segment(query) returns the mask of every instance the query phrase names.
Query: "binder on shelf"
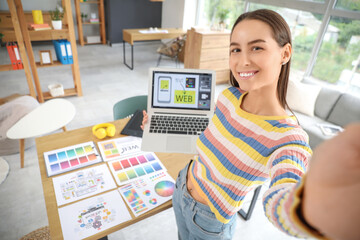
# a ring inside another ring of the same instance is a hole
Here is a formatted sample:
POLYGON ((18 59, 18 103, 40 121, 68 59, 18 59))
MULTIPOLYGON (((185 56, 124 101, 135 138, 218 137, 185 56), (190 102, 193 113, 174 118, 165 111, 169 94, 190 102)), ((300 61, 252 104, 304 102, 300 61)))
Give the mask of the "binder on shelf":
POLYGON ((23 69, 23 66, 20 56, 17 44, 15 43, 13 43, 12 47, 14 51, 15 57, 17 68, 18 69, 23 69))
POLYGON ((73 64, 73 56, 71 47, 71 43, 69 42, 70 41, 64 40, 64 44, 65 42, 67 56, 68 64, 73 64))
POLYGON ((53 40, 53 42, 55 49, 56 54, 58 61, 59 61, 63 64, 68 64, 68 59, 66 51, 66 47, 64 42, 60 40, 53 40))
POLYGON ((11 43, 7 42, 9 43, 6 43, 6 47, 9 55, 9 57, 11 61, 11 63, 13 70, 17 70, 18 68, 16 63, 16 59, 14 51, 11 43))

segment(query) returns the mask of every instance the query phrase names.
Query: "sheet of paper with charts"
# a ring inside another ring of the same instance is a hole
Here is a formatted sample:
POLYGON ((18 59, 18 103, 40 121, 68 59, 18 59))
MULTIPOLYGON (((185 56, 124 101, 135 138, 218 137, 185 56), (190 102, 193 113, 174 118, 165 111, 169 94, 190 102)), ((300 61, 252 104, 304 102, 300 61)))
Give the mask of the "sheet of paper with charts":
POLYGON ((69 240, 82 239, 88 237, 105 230, 122 223, 131 219, 131 216, 117 189, 100 195, 96 196, 62 207, 58 209, 61 225, 63 236, 65 240, 69 240))
POLYGON ((81 170, 57 177, 55 177, 52 179, 57 202, 58 206, 73 202, 87 197, 92 196, 105 191, 116 188, 116 185, 106 164, 101 165, 81 170))
POLYGON ((143 177, 138 179, 134 181, 119 188, 119 190, 125 201, 133 213, 136 217, 150 210, 159 206, 172 198, 173 192, 174 192, 175 182, 171 176, 167 172, 161 171, 143 177))
POLYGON ((141 144, 141 138, 133 137, 124 137, 122 138, 115 139, 99 142, 98 144, 101 154, 105 160, 107 159, 109 168, 111 171, 118 186, 128 183, 141 177, 160 171, 167 171, 165 167, 158 158, 155 153, 151 152, 144 152, 140 150, 141 144), (110 158, 113 161, 109 161, 110 158))

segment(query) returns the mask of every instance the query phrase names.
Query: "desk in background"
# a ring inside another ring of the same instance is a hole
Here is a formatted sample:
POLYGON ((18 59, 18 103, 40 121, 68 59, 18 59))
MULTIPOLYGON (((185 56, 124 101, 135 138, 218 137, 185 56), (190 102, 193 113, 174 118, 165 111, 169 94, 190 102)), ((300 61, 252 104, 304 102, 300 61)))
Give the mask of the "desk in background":
POLYGON ((132 70, 133 70, 134 66, 134 61, 133 50, 134 42, 139 41, 159 40, 164 39, 170 39, 178 37, 186 33, 184 30, 176 28, 161 28, 163 29, 158 29, 158 32, 150 33, 141 33, 138 31, 145 31, 149 29, 123 29, 123 61, 126 66, 132 70), (129 43, 131 46, 131 66, 130 66, 126 63, 125 48, 125 42, 129 43), (160 32, 167 29, 167 33, 160 32))
MULTIPOLYGON (((48 151, 66 147, 89 141, 99 142, 107 139, 100 140, 95 138, 92 134, 92 127, 86 127, 80 129, 49 135, 42 137, 36 138, 36 146, 38 155, 39 165, 47 213, 50 231, 51 239, 55 240, 58 239, 63 239, 63 237, 56 199, 52 181, 52 177, 47 177, 45 163, 43 153, 48 151)), ((193 156, 193 154, 155 153, 167 169, 169 174, 175 179, 176 179, 179 172, 189 161, 193 156)), ((86 239, 99 239, 132 224, 156 214, 171 207, 173 201, 169 201, 156 208, 137 217, 132 214, 131 210, 127 207, 127 208, 133 218, 129 221, 123 223, 92 236, 86 239)), ((121 130, 125 125, 129 119, 122 119, 113 122, 116 127, 117 133, 114 138, 125 136, 119 134, 121 130)), ((105 163, 101 163, 89 166, 92 167, 105 163)))

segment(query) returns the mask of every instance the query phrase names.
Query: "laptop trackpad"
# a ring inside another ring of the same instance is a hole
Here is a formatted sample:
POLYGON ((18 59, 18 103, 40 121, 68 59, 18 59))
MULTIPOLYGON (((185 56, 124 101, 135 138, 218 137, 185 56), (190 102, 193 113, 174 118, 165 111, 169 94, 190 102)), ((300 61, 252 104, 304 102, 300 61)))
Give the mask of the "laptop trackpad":
POLYGON ((167 140, 167 142, 166 147, 167 151, 176 152, 191 152, 192 147, 191 144, 192 144, 189 138, 188 137, 172 136, 168 136, 166 140, 167 140))

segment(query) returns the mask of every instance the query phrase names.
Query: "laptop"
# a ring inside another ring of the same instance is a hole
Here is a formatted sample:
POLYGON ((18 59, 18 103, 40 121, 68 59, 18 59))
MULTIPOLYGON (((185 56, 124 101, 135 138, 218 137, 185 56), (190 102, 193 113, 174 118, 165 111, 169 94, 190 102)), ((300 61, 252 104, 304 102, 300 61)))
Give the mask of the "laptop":
POLYGON ((214 106, 215 84, 216 80, 215 71, 210 70, 188 69, 151 68, 149 72, 149 86, 147 111, 149 116, 148 121, 144 128, 141 151, 163 152, 196 153, 196 141, 201 133, 204 131, 214 113, 214 106))

